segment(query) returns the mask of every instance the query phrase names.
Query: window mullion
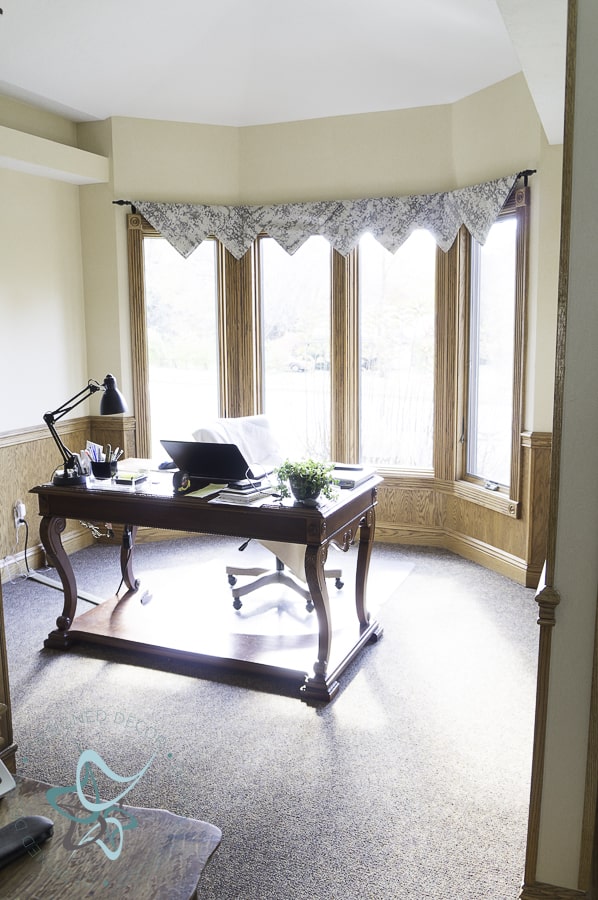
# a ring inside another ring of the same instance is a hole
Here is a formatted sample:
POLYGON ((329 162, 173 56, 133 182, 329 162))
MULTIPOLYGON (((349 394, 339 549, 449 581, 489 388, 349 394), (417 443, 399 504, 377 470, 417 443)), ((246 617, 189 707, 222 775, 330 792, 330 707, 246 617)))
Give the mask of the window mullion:
POLYGON ((476 243, 471 246, 469 323, 468 336, 468 366, 467 433, 470 437, 466 442, 466 464, 465 471, 471 473, 478 471, 477 460, 477 442, 471 438, 478 433, 479 380, 478 375, 480 363, 480 246, 476 243))
POLYGON ((358 322, 358 257, 355 249, 346 258, 332 250, 331 331, 331 453, 334 460, 341 462, 359 462, 359 345, 358 322))
POLYGON ((436 262, 435 386, 434 391, 434 473, 438 479, 454 480, 458 467, 459 441, 464 412, 458 400, 459 358, 458 330, 460 298, 462 291, 462 281, 460 274, 464 237, 462 232, 446 254, 437 249, 436 262))
POLYGON ((522 187, 515 190, 515 204, 518 223, 517 234, 517 258, 515 296, 514 372, 513 379, 513 421, 510 498, 518 502, 521 498, 521 435, 523 428, 525 353, 525 301, 528 285, 528 268, 527 261, 529 234, 528 219, 530 187, 522 187))
POLYGON ((143 218, 137 214, 128 214, 127 219, 129 290, 131 341, 132 374, 136 423, 136 455, 142 458, 151 458, 151 451, 149 393, 149 375, 145 291, 143 248, 144 233, 148 227, 143 218))
POLYGON ((221 351, 221 415, 227 417, 253 415, 259 408, 256 374, 257 368, 257 326, 255 310, 253 252, 250 248, 241 259, 237 259, 226 249, 219 268, 223 275, 223 295, 220 331, 221 351))

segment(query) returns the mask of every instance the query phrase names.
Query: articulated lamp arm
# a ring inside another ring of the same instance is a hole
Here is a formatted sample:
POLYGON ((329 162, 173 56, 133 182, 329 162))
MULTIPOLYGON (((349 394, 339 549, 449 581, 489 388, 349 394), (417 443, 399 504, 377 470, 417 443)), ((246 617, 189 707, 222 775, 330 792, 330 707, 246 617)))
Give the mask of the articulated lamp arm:
POLYGON ((94 393, 100 391, 105 392, 100 405, 100 414, 104 415, 126 412, 127 406, 123 396, 116 387, 116 379, 109 373, 101 384, 91 378, 85 387, 55 410, 44 414, 43 418, 59 450, 64 461, 64 469, 62 474, 56 474, 53 480, 55 484, 77 484, 84 483, 85 479, 78 457, 70 451, 59 436, 55 426, 56 422, 94 393))

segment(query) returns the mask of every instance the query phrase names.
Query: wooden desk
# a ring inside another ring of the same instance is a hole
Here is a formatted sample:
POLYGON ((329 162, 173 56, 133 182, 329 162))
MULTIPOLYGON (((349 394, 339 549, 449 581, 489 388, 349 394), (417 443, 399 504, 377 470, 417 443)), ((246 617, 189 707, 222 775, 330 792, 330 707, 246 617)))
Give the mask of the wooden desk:
POLYGON ((54 821, 54 835, 30 855, 26 854, 0 871, 0 894, 3 900, 24 900, 28 898, 48 898, 52 900, 80 900, 91 897, 133 897, 137 900, 189 900, 195 898, 199 877, 210 857, 221 841, 221 829, 208 823, 178 816, 164 810, 123 807, 127 814, 134 816, 137 824, 124 832, 120 857, 111 861, 97 845, 91 843, 74 851, 72 847, 89 831, 90 825, 74 825, 52 808, 45 795, 50 785, 17 777, 17 787, 0 799, 0 827, 28 815, 42 815, 54 821))
POLYGON ((337 499, 312 509, 287 499, 256 508, 211 503, 191 496, 172 496, 172 474, 158 473, 136 488, 121 487, 110 482, 93 482, 81 487, 63 487, 45 484, 31 489, 39 497, 40 535, 46 552, 58 571, 64 590, 64 608, 44 646, 65 650, 78 640, 177 658, 200 664, 298 679, 302 689, 297 695, 307 701, 330 701, 338 689, 338 677, 367 642, 376 641, 383 632, 378 622, 372 621, 366 607, 366 583, 374 534, 378 476, 351 491, 342 490, 337 499), (307 667, 297 670, 267 656, 269 639, 241 642, 236 639, 224 646, 216 628, 196 624, 198 602, 192 600, 187 612, 171 603, 156 622, 155 612, 144 614, 146 607, 130 602, 140 585, 133 573, 133 547, 138 526, 253 538, 305 545, 305 571, 316 612, 318 631, 307 667), (115 597, 76 618, 77 588, 74 572, 60 539, 68 518, 102 523, 125 524, 120 558, 122 575, 129 592, 121 598, 115 597), (334 632, 324 570, 329 545, 333 543, 345 551, 359 538, 355 587, 355 616, 341 637, 334 632))

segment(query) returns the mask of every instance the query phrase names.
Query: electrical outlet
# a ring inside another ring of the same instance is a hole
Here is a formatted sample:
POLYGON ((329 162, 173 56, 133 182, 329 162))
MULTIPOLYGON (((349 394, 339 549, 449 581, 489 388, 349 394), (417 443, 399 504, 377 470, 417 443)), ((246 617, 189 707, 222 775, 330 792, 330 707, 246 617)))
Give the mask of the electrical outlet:
POLYGON ((25 504, 19 500, 15 502, 13 508, 13 512, 15 528, 16 528, 25 521, 26 511, 25 504))

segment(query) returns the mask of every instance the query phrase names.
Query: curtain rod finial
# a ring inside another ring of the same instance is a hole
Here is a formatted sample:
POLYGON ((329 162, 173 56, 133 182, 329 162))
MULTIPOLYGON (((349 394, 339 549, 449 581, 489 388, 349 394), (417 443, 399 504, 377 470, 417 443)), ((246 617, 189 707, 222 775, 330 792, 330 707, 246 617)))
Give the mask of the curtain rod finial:
POLYGON ((518 178, 523 177, 524 179, 524 186, 527 187, 528 185, 528 179, 530 175, 536 174, 537 170, 535 169, 527 169, 518 173, 518 178))

